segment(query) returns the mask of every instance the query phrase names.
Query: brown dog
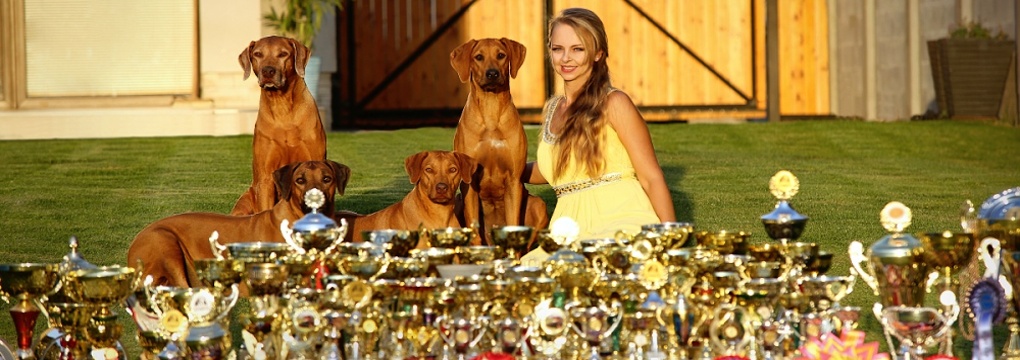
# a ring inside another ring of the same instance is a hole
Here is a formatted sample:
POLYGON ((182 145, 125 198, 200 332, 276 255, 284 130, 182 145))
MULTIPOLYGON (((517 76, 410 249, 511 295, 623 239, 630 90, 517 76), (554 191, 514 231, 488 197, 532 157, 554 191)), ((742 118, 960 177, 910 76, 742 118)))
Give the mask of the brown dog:
POLYGON ((219 241, 223 244, 238 242, 263 241, 284 242, 279 226, 284 219, 292 223, 299 219, 307 212, 303 202, 304 193, 313 188, 321 190, 327 197, 321 212, 329 217, 333 215, 335 193, 343 194, 351 171, 347 166, 331 161, 309 161, 285 165, 273 173, 282 199, 271 209, 251 216, 232 216, 210 213, 188 213, 171 216, 152 223, 136 235, 128 251, 128 264, 136 265, 138 260, 142 260, 144 275, 152 275, 157 285, 183 286, 196 286, 198 282, 192 264, 195 259, 212 258, 214 255, 208 239, 214 231, 219 232, 219 241))
POLYGON ((518 225, 523 223, 538 228, 545 228, 549 221, 545 203, 538 197, 528 195, 521 180, 527 157, 527 139, 516 108, 510 95, 510 78, 515 78, 525 58, 527 48, 515 41, 504 38, 494 39, 471 40, 461 45, 450 54, 450 60, 461 81, 470 84, 470 91, 455 133, 454 150, 469 155, 479 163, 480 173, 469 185, 462 185, 465 225, 472 225, 477 222, 483 229, 501 225, 518 225))
POLYGON ((430 229, 460 226, 455 211, 457 189, 462 182, 470 182, 477 166, 473 159, 462 153, 447 151, 424 151, 405 158, 405 169, 414 188, 400 201, 376 212, 364 216, 351 218, 345 216, 351 224, 352 230, 348 232, 348 239, 360 239, 362 231, 383 229, 416 230, 423 226, 430 229))
POLYGON ((260 104, 254 130, 251 187, 236 201, 231 215, 249 215, 270 209, 281 194, 276 194, 273 182, 273 171, 284 165, 300 161, 326 160, 326 139, 317 106, 303 78, 310 51, 294 39, 275 36, 269 36, 253 42, 239 55, 239 62, 244 71, 244 80, 253 70, 258 80, 261 91, 260 104))

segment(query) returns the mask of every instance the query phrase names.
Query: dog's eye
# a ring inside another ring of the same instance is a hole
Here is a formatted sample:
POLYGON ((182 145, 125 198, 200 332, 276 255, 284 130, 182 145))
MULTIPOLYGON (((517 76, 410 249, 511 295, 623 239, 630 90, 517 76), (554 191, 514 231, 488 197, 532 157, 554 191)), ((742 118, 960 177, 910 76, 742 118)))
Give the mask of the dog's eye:
POLYGON ((298 184, 302 184, 302 185, 306 183, 306 179, 304 178, 299 178, 294 181, 298 184))
POLYGON ((251 54, 255 57, 261 58, 263 55, 264 54, 260 51, 256 51, 251 54))
POLYGON ((497 54, 497 59, 501 60, 505 58, 506 58, 506 54, 502 53, 498 53, 500 54, 497 54))
POLYGON ((478 61, 480 61, 484 60, 484 56, 480 54, 479 54, 475 56, 475 59, 478 61))
POLYGON ((287 52, 282 52, 277 55, 278 58, 285 58, 289 56, 289 53, 287 52))
POLYGON ((459 170, 455 167, 452 167, 448 169, 448 172, 451 173, 455 173, 459 170))
POLYGON ((322 179, 322 182, 327 183, 333 182, 332 181, 333 179, 331 177, 327 176, 322 179))
POLYGON ((433 168, 431 167, 426 167, 425 170, 426 173, 430 173, 430 174, 435 172, 433 168))

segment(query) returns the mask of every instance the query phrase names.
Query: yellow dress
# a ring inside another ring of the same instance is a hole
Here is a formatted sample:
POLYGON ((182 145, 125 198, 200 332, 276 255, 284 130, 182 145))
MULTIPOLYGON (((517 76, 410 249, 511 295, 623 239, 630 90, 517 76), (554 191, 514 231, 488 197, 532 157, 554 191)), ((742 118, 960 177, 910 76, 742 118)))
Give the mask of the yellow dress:
POLYGON ((636 178, 635 171, 627 152, 614 129, 608 123, 604 128, 604 146, 603 151, 605 164, 602 176, 595 178, 591 178, 582 172, 578 171, 574 160, 568 163, 561 178, 553 179, 554 160, 557 150, 556 137, 549 129, 552 116, 563 97, 552 100, 546 113, 537 149, 536 157, 538 169, 557 193, 557 201, 550 224, 561 217, 569 217, 578 223, 580 230, 578 240, 613 237, 620 229, 632 233, 640 230, 640 225, 660 223, 647 195, 636 178))

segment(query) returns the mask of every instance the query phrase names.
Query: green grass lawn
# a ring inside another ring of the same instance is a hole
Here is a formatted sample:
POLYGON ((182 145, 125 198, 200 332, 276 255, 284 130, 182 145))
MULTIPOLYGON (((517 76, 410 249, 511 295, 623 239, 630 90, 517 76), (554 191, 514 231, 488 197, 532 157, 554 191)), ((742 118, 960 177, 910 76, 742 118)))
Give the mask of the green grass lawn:
MULTIPOLYGON (((979 204, 991 195, 1020 184, 1020 130, 974 122, 938 121, 878 123, 841 121, 801 121, 797 122, 724 125, 650 124, 657 153, 672 193, 679 220, 693 222, 698 230, 741 230, 753 232, 752 243, 767 242, 759 217, 771 211, 776 201, 768 192, 767 180, 780 169, 790 170, 800 179, 800 192, 790 201, 797 210, 811 218, 801 239, 818 243, 823 250, 838 253, 830 274, 848 275, 847 244, 856 239, 868 246, 886 233, 878 222, 879 212, 888 201, 901 201, 913 210, 912 232, 959 230, 958 208, 968 198, 979 204)), ((0 141, 0 262, 58 262, 67 251, 68 237, 77 235, 84 258, 97 265, 126 264, 126 251, 134 235, 150 222, 173 214, 196 211, 228 212, 250 182, 251 136, 225 137, 28 141, 0 141)), ((338 208, 367 214, 399 200, 412 188, 403 169, 403 158, 421 150, 452 150, 453 128, 426 128, 394 131, 333 132, 328 135, 328 157, 353 169, 346 195, 336 201, 338 208)), ((859 280, 854 293, 844 302, 869 309, 878 298, 859 280)), ((868 310, 862 316, 862 328, 871 334, 869 340, 879 340, 878 324, 868 310)), ((8 315, 0 316, 0 337, 13 344, 13 326, 8 315)), ((553 208, 556 198, 548 186, 529 187, 553 208)), ((131 329, 121 339, 133 357, 139 352, 131 329)), ((528 127, 532 158, 537 138, 537 128, 528 127)), ((957 339, 957 349, 968 349, 970 343, 957 339)), ((998 329, 996 348, 1002 345, 1002 329, 998 329)))

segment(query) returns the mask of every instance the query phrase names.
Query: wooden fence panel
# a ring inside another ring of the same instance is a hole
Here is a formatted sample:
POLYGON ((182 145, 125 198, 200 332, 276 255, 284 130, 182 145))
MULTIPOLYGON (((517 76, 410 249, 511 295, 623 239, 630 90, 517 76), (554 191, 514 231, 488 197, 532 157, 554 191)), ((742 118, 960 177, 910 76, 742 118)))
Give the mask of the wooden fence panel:
MULTIPOLYGON (((341 84, 336 85, 340 98, 355 101, 338 106, 359 112, 444 109, 450 113, 463 107, 469 86, 460 83, 449 62, 449 52, 469 39, 506 37, 522 43, 528 49, 525 62, 510 86, 517 108, 533 112, 541 108, 548 96, 547 87, 560 94, 563 86, 554 75, 552 84, 547 84, 548 61, 545 42, 547 0, 362 0, 350 2, 352 14, 340 16, 340 38, 347 39, 347 20, 353 18, 353 50, 342 39, 339 54, 341 84), (354 74, 348 74, 347 61, 354 61, 354 74)), ((587 7, 600 15, 606 26, 610 44, 610 65, 614 85, 628 92, 639 106, 669 113, 668 118, 688 118, 692 110, 725 108, 762 109, 766 105, 764 47, 764 0, 695 0, 673 1, 649 0, 548 0, 552 10, 551 16, 567 7, 587 7)), ((780 60, 781 112, 785 114, 825 114, 829 112, 826 2, 801 0, 780 2, 780 60)))

